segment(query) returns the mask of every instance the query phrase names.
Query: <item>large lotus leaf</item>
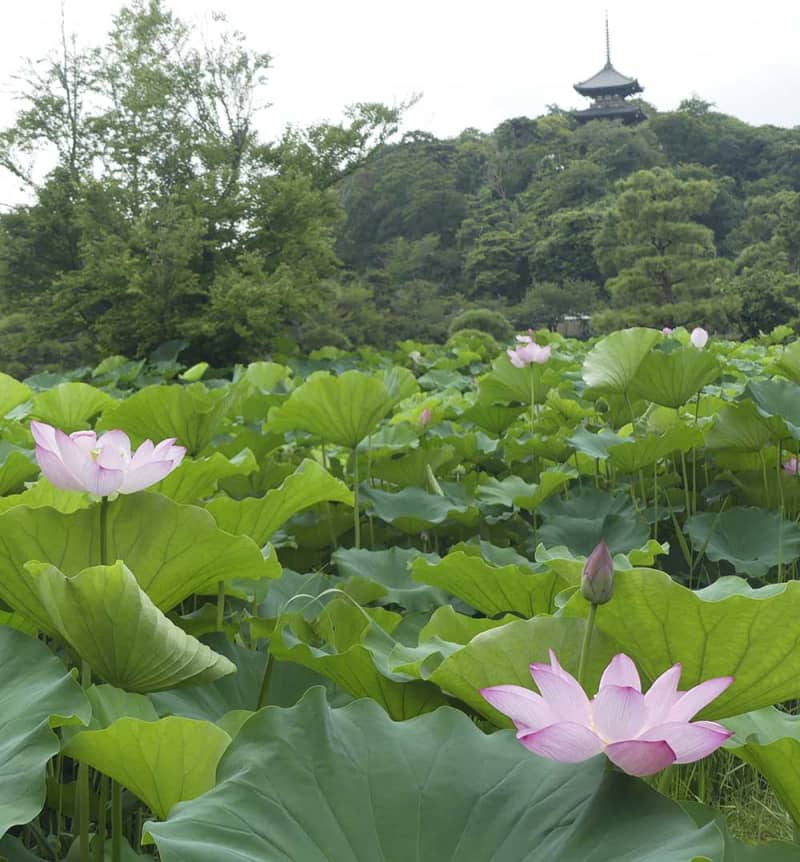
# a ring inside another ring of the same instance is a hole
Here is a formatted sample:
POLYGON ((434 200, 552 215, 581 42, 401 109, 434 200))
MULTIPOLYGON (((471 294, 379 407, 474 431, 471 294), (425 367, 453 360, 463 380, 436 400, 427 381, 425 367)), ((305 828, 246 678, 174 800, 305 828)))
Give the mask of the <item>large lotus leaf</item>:
POLYGON ((602 392, 620 394, 629 392, 642 362, 651 349, 662 337, 657 330, 638 327, 612 333, 596 344, 587 355, 583 364, 583 379, 587 386, 602 392))
POLYGON ((489 616, 510 612, 526 617, 549 613, 553 610, 555 597, 567 585, 555 572, 531 573, 529 569, 513 565, 500 567, 491 564, 480 557, 467 555, 460 551, 448 554, 442 561, 432 563, 422 559, 416 560, 412 566, 414 580, 438 587, 461 599, 477 610, 489 616))
MULTIPOLYGON (((233 536, 219 529, 209 513, 197 507, 180 505, 159 494, 140 493, 120 497, 108 506, 108 559, 123 560, 134 573, 140 585, 159 608, 168 610, 193 593, 216 591, 217 582, 241 578, 255 579, 270 576, 274 568, 251 539, 243 536, 233 536)), ((49 562, 70 575, 99 562, 100 557, 98 505, 67 514, 48 508, 31 509, 20 505, 0 514, 0 565, 7 570, 16 570, 17 579, 24 577, 24 564, 31 559, 49 562)), ((0 580, 0 597, 13 606, 16 601, 7 576, 0 580)))
MULTIPOLYGON (((479 633, 461 649, 454 652, 432 670, 427 668, 426 678, 502 727, 511 726, 510 720, 495 710, 481 697, 479 690, 485 687, 509 683, 534 689, 529 667, 532 662, 549 661, 548 649, 553 649, 564 667, 573 674, 577 673, 578 662, 585 629, 582 620, 551 617, 535 617, 528 620, 519 620, 479 633)), ((587 663, 586 688, 592 693, 596 691, 603 670, 618 649, 614 643, 600 631, 595 631, 592 640, 592 651, 587 663)))
POLYGON ((13 408, 26 401, 32 396, 32 391, 29 387, 10 376, 4 373, 0 372, 0 418, 9 413, 13 408))
POLYGON ((444 703, 445 699, 434 685, 392 671, 390 657, 397 644, 390 634, 403 618, 379 608, 365 611, 353 605, 352 601, 334 600, 329 603, 317 619, 309 622, 296 615, 289 616, 289 624, 282 617, 269 647, 277 658, 299 664, 327 677, 355 697, 368 697, 379 703, 393 718, 400 720, 433 710, 444 703))
MULTIPOLYGON (((26 565, 27 573, 15 587, 17 594, 22 595, 26 590, 25 603, 19 610, 32 618, 43 631, 57 635, 105 681, 130 692, 153 692, 187 684, 208 682, 235 671, 235 666, 170 622, 141 589, 132 573, 120 561, 113 565, 88 568, 69 578, 50 564, 31 562, 26 565)), ((7 577, 16 581, 16 573, 8 573, 7 577)))
POLYGON ((177 807, 166 823, 148 822, 144 829, 154 838, 163 862, 232 862, 246 859, 291 862, 348 862, 352 860, 500 862, 679 862, 701 857, 723 862, 723 837, 713 822, 700 830, 678 806, 629 776, 607 770, 601 757, 582 765, 564 765, 525 753, 510 731, 484 735, 465 715, 448 708, 403 723, 391 722, 374 703, 363 701, 332 711, 315 688, 294 709, 265 709, 249 720, 220 762, 217 786, 205 796, 177 807))
POLYGON ((623 438, 611 429, 605 428, 594 434, 584 427, 580 427, 569 437, 567 442, 579 452, 587 455, 593 459, 605 460, 608 456, 609 447, 616 445, 630 438, 623 438))
POLYGON ((687 345, 671 351, 653 350, 646 354, 638 368, 631 387, 632 394, 660 405, 675 408, 681 407, 707 385, 715 381, 721 373, 719 362, 713 354, 687 345))
POLYGON ((342 481, 335 478, 316 462, 307 459, 302 462, 294 473, 287 477, 279 487, 271 490, 261 498, 250 497, 242 500, 220 497, 210 502, 207 507, 221 529, 233 534, 249 536, 260 546, 266 543, 276 530, 298 512, 320 502, 333 501, 353 506, 353 494, 342 481))
POLYGON ((519 402, 530 405, 531 401, 531 377, 533 377, 533 394, 536 404, 544 404, 550 389, 558 385, 562 379, 561 372, 555 368, 551 362, 544 364, 533 364, 523 368, 516 368, 504 352, 492 363, 492 371, 480 378, 478 385, 479 391, 479 403, 498 403, 519 402))
POLYGON ((789 564, 800 558, 800 527, 796 522, 782 518, 779 513, 756 508, 740 507, 718 513, 708 512, 697 513, 687 520, 684 528, 690 537, 696 550, 704 549, 705 555, 712 561, 724 560, 732 563, 737 573, 758 577, 764 577, 769 570, 780 563, 789 564))
POLYGON ((392 456, 373 459, 371 463, 371 476, 402 487, 413 485, 424 486, 429 482, 429 469, 436 474, 443 465, 454 460, 455 449, 451 446, 446 445, 434 447, 415 448, 400 455, 394 454, 392 456))
POLYGON ((702 445, 704 437, 701 429, 693 426, 676 426, 662 435, 648 435, 642 438, 623 441, 608 448, 609 462, 618 472, 628 474, 647 468, 676 451, 686 452, 695 447, 702 445))
POLYGON ((543 502, 567 485, 576 475, 574 471, 567 468, 560 467, 555 469, 543 471, 539 477, 539 482, 531 484, 516 476, 510 476, 500 481, 492 477, 487 477, 477 489, 477 497, 486 505, 501 505, 509 508, 514 506, 530 511, 537 509, 543 502))
POLYGON ((800 341, 795 339, 782 350, 775 363, 776 368, 787 377, 800 385, 800 341))
POLYGON ((246 476, 258 470, 258 464, 254 455, 249 449, 245 449, 230 459, 218 451, 207 457, 196 459, 184 459, 179 469, 175 470, 151 489, 181 503, 193 503, 211 496, 217 489, 220 481, 233 476, 246 476))
POLYGON ((459 417, 460 421, 473 423, 495 435, 500 435, 512 424, 521 413, 523 406, 506 406, 482 402, 478 402, 467 409, 459 417))
POLYGON ((371 503, 375 515, 405 533, 415 535, 438 524, 451 520, 472 525, 477 524, 479 517, 478 509, 443 495, 431 494, 418 487, 408 487, 392 493, 373 488, 364 488, 363 498, 371 503))
MULTIPOLYGON (((554 571, 570 586, 579 586, 584 566, 589 552, 583 555, 576 556, 565 546, 558 546, 547 549, 541 543, 537 546, 535 556, 536 562, 554 571)), ((639 548, 633 549, 626 553, 615 553, 613 557, 615 571, 629 570, 634 568, 653 565, 657 557, 669 553, 669 543, 660 543, 653 539, 649 539, 646 543, 639 548)))
POLYGON ((6 626, 0 626, 0 689, 3 707, 0 711, 0 836, 14 825, 27 823, 39 813, 45 803, 45 777, 47 762, 58 752, 60 743, 51 728, 76 722, 87 723, 90 715, 89 703, 80 687, 44 643, 6 626))
POLYGON ((219 431, 234 394, 232 388, 207 390, 201 382, 188 385, 171 385, 149 386, 136 393, 117 405, 105 410, 98 427, 104 429, 121 428, 134 438, 141 440, 149 438, 155 442, 167 438, 176 438, 178 443, 186 447, 191 455, 195 455, 205 448, 219 431))
POLYGON ((420 388, 414 374, 407 369, 400 366, 393 366, 383 371, 383 383, 392 400, 393 405, 398 403, 418 393, 420 388))
POLYGON ((102 411, 111 408, 116 403, 113 398, 103 391, 83 382, 66 382, 38 394, 34 398, 31 415, 44 422, 59 428, 68 433, 86 428, 92 419, 102 411))
POLYGON ((236 666, 236 673, 205 684, 188 686, 173 690, 154 693, 150 698, 160 715, 173 714, 195 719, 217 722, 226 714, 235 710, 257 710, 259 696, 268 658, 265 652, 247 649, 232 642, 220 632, 203 636, 203 642, 216 653, 224 656, 236 666))
POLYGON ((332 559, 341 578, 346 580, 342 587, 362 604, 375 603, 383 605, 397 605, 410 612, 430 611, 447 603, 447 594, 436 587, 420 583, 412 579, 410 568, 412 562, 418 560, 434 560, 433 555, 426 555, 415 549, 393 548, 377 551, 361 549, 339 549, 333 553, 332 559))
POLYGON ((270 410, 266 429, 271 432, 280 432, 302 430, 319 437, 328 442, 352 448, 376 429, 379 423, 391 410, 395 400, 381 379, 351 369, 338 377, 323 373, 314 374, 293 392, 284 404, 270 410))
POLYGON ((5 441, 0 441, 0 496, 22 489, 24 482, 37 476, 39 472, 39 467, 32 459, 32 455, 5 441))
POLYGON ((0 513, 16 506, 26 506, 30 508, 50 507, 58 510, 66 514, 91 505, 91 501, 88 493, 80 493, 58 489, 47 480, 43 478, 30 485, 21 493, 0 497, 0 513))
POLYGON ((770 422, 759 413, 752 401, 748 400, 723 407, 715 416, 714 423, 706 433, 705 446, 712 451, 739 452, 760 452, 774 440, 772 430, 780 430, 770 428, 770 422))
POLYGON ((800 439, 800 384, 790 381, 777 379, 773 380, 748 381, 745 391, 752 399, 761 415, 768 417, 778 417, 784 421, 789 434, 796 439, 800 439))
POLYGON ((89 765, 119 782, 145 803, 160 818, 165 819, 176 802, 194 799, 214 786, 217 764, 232 738, 213 723, 174 716, 146 722, 136 718, 121 718, 103 730, 91 730, 76 734, 64 748, 64 754, 89 765))
MULTIPOLYGON (((686 689, 711 677, 735 675, 735 683, 702 712, 703 718, 722 718, 750 711, 800 696, 800 589, 799 582, 776 584, 754 590, 743 579, 725 576, 701 591, 692 591, 674 581, 669 575, 651 568, 616 572, 614 598, 598 610, 596 626, 618 643, 621 650, 633 658, 643 673, 652 679, 678 661, 682 664, 681 689, 686 689)), ((586 616, 589 604, 576 593, 564 609, 564 614, 586 616)))
POLYGON ((796 823, 800 823, 800 716, 787 714, 773 707, 729 718, 724 722, 728 729, 734 731, 736 735, 725 745, 733 754, 750 764, 765 776, 770 786, 796 823))

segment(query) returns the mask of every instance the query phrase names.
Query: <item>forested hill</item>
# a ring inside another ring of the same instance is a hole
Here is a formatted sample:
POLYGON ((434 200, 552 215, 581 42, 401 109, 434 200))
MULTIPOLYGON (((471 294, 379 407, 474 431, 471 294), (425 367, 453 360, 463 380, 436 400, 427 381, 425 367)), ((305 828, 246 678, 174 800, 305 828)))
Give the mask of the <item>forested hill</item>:
MULTIPOLYGON (((800 128, 752 127, 695 98, 685 101, 676 112, 655 113, 636 127, 601 121, 578 125, 569 114, 556 111, 537 119, 515 118, 505 122, 489 135, 469 129, 451 141, 416 132, 387 147, 341 184, 341 198, 347 217, 338 234, 337 252, 347 268, 339 291, 380 310, 388 332, 424 339, 442 337, 456 314, 470 308, 497 309, 517 327, 554 322, 563 315, 592 314, 596 332, 626 324, 703 324, 719 332, 754 334, 800 315, 800 128)), ((465 322, 505 331, 498 316, 468 312, 465 322)), ((350 339, 358 339, 360 324, 347 328, 350 339)), ((366 330, 381 330, 377 319, 366 330)))
POLYGON ((20 112, 11 127, 0 131, 0 168, 27 190, 30 203, 0 212, 0 353, 5 371, 23 376, 31 371, 89 365, 108 355, 145 356, 166 339, 181 339, 191 344, 183 358, 225 366, 292 349, 445 338, 456 329, 474 326, 506 339, 514 327, 553 323, 565 315, 591 315, 595 331, 628 323, 703 324, 716 332, 749 334, 798 317, 800 249, 800 130, 750 126, 693 99, 631 127, 597 120, 579 127, 572 116, 554 108, 546 117, 509 119, 488 135, 470 129, 449 141, 421 132, 400 133, 404 110, 366 102, 346 108, 343 122, 289 128, 273 142, 259 138, 258 110, 269 103, 269 56, 253 51, 242 34, 225 30, 202 40, 160 0, 134 0, 118 13, 105 43, 82 50, 67 38, 46 63, 31 65, 21 84, 20 112), (45 174, 35 169, 40 152, 56 160, 45 174))

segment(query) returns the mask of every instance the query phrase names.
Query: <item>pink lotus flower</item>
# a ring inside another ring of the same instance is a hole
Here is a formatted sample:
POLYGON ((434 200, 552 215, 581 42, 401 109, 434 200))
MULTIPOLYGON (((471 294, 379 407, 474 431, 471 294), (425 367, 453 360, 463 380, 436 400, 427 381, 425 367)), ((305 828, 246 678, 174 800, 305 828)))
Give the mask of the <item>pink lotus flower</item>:
POLYGON ((707 331, 701 327, 695 327, 690 334, 690 342, 696 349, 702 349, 707 343, 709 336, 707 331))
POLYGON ((432 417, 432 412, 430 408, 424 408, 421 412, 418 421, 419 426, 424 427, 431 423, 432 417))
POLYGON ((664 336, 669 336, 673 333, 673 329, 672 328, 668 326, 664 326, 661 331, 664 336))
POLYGON ((531 664, 531 673, 541 695, 517 685, 502 685, 480 690, 483 697, 494 707, 512 719, 517 728, 517 738, 529 750, 546 758, 568 763, 579 762, 604 752, 613 763, 629 774, 639 776, 650 775, 674 763, 687 763, 703 758, 719 748, 733 734, 720 724, 708 721, 690 722, 691 718, 733 683, 733 676, 708 680, 685 692, 677 690, 682 665, 676 664, 659 676, 646 694, 642 694, 640 679, 633 661, 624 654, 616 655, 603 673, 598 693, 591 701, 574 677, 562 669, 552 649, 549 664, 531 664))
MULTIPOLYGON (((543 364, 549 359, 552 346, 548 345, 541 347, 530 339, 513 349, 508 349, 507 352, 511 362, 515 367, 522 368, 534 363, 543 364)), ((518 336, 518 339, 526 337, 518 336)))
POLYGON ((788 474, 797 475, 800 470, 800 464, 796 456, 791 456, 788 460, 783 463, 783 470, 788 474))
POLYGON ((64 490, 87 491, 98 496, 107 496, 114 493, 128 494, 141 490, 161 480, 180 464, 186 452, 185 447, 173 445, 175 438, 167 439, 155 445, 148 439, 132 454, 129 437, 122 430, 112 430, 98 437, 92 430, 74 432, 69 435, 58 429, 44 423, 33 421, 30 426, 36 443, 36 459, 45 477, 54 485, 64 490))

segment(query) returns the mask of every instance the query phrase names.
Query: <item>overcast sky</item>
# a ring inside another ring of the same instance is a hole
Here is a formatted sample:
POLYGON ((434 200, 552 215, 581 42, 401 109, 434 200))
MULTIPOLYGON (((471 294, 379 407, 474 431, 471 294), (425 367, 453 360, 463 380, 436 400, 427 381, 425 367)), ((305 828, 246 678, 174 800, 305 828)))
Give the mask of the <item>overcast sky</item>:
MULTIPOLYGON (((168 0, 167 4, 177 15, 204 28, 213 10, 226 13, 230 24, 246 33, 251 47, 272 54, 273 65, 267 97, 272 104, 260 123, 266 138, 276 135, 285 124, 338 119, 342 106, 358 101, 381 101, 392 105, 420 93, 420 102, 408 112, 404 127, 452 137, 468 126, 489 131, 508 117, 540 115, 551 102, 566 107, 586 106, 571 85, 596 73, 605 62, 604 9, 609 9, 612 62, 621 73, 638 79, 644 89, 643 97, 661 110, 670 110, 692 93, 717 104, 718 109, 754 124, 800 126, 800 3, 796 0, 672 0, 656 3, 651 0, 411 0, 389 3, 384 0, 168 0)), ((61 0, 4 1, 0 42, 0 128, 12 123, 16 110, 13 76, 24 57, 39 58, 59 44, 61 0)), ((118 0, 66 0, 67 28, 84 45, 98 45, 107 33, 114 12, 124 4, 118 0)), ((0 202, 8 204, 24 198, 0 168, 0 202)))

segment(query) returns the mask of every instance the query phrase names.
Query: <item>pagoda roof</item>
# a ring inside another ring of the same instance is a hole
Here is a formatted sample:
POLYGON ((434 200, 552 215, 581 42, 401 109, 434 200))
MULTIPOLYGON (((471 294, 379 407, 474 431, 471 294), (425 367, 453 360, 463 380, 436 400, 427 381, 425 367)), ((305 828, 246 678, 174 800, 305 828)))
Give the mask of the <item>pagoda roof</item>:
POLYGON ((610 104, 606 106, 594 105, 587 109, 573 112, 579 122, 585 122, 595 119, 619 119, 626 123, 633 123, 641 121, 647 118, 638 105, 624 103, 610 104))
POLYGON ((614 68, 608 61, 601 71, 584 81, 574 85, 574 89, 582 95, 592 97, 605 93, 624 96, 643 91, 637 80, 623 75, 614 68))

